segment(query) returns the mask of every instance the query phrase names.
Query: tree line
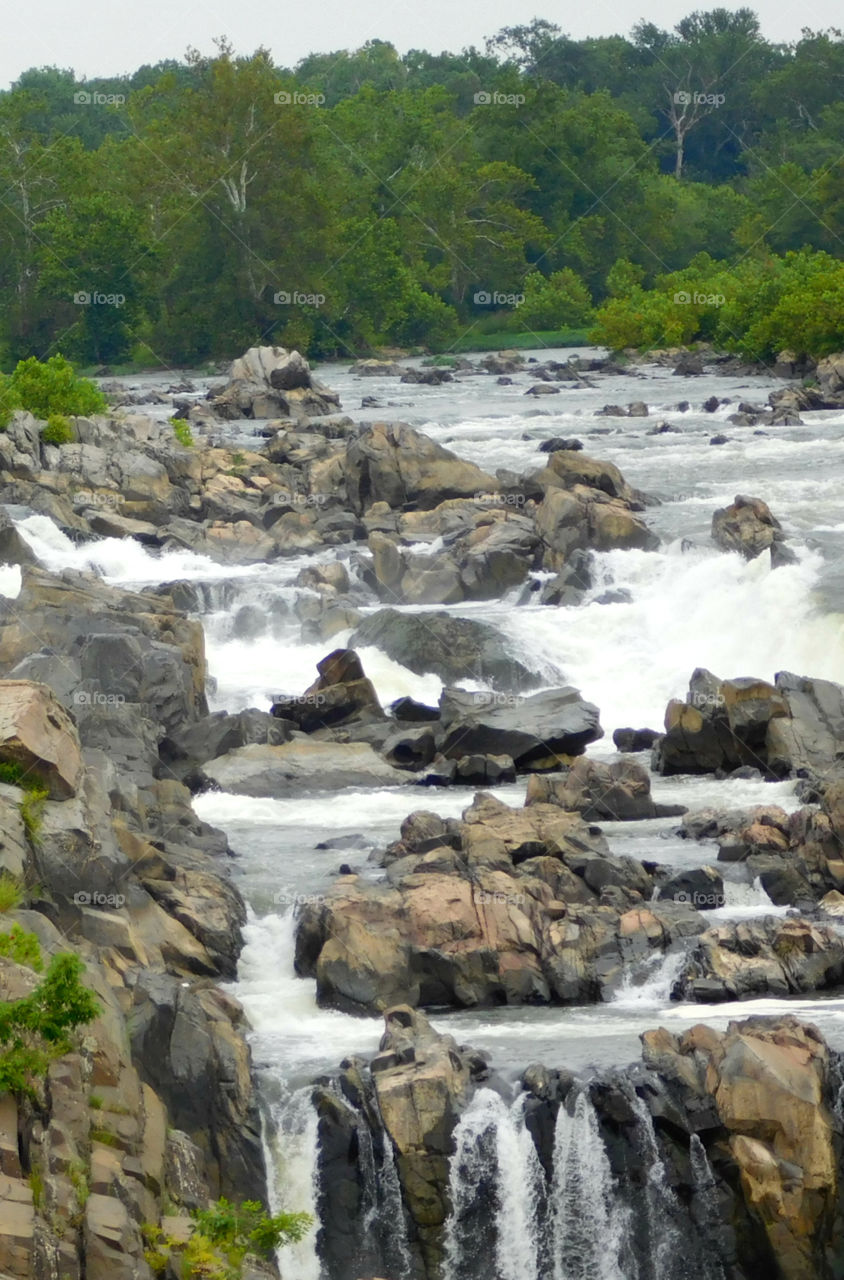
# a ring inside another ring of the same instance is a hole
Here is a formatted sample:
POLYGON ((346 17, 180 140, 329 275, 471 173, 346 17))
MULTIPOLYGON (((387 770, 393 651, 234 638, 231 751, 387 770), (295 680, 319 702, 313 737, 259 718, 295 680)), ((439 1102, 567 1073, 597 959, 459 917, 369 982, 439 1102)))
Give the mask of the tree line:
POLYGON ((277 66, 265 48, 243 57, 221 38, 212 57, 193 52, 124 77, 82 81, 61 68, 28 69, 0 100, 0 367, 60 352, 85 366, 128 363, 180 366, 215 361, 258 341, 299 347, 313 356, 358 355, 386 345, 449 351, 493 331, 544 335, 586 332, 617 347, 710 339, 765 360, 785 345, 813 355, 844 346, 844 158, 844 38, 840 31, 808 32, 790 46, 767 41, 752 10, 694 12, 668 31, 644 22, 625 35, 574 41, 544 19, 502 30, 481 49, 399 55, 391 44, 373 39, 360 49, 309 56, 292 69, 277 66))

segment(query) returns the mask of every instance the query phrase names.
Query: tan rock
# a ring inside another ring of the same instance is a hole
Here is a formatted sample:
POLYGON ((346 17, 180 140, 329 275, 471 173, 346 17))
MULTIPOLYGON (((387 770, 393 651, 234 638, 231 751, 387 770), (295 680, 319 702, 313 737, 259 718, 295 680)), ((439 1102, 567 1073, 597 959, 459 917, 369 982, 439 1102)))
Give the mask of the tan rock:
POLYGON ((74 796, 80 783, 82 768, 81 750, 76 729, 68 714, 47 686, 24 680, 0 680, 0 760, 21 765, 26 779, 43 785, 52 799, 61 800, 74 796))

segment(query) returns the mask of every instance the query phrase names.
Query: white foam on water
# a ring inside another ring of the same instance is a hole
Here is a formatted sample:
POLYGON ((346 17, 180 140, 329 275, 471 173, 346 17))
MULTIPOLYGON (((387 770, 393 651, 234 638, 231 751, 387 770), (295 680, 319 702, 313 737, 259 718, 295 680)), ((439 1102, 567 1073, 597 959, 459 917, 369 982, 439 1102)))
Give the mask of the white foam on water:
POLYGON ((598 557, 604 583, 631 591, 633 602, 565 608, 531 607, 511 611, 500 623, 520 651, 542 667, 549 679, 565 679, 600 707, 603 727, 660 725, 668 699, 685 695, 692 670, 704 666, 722 678, 753 676, 771 680, 777 671, 788 670, 844 682, 844 616, 821 613, 811 596, 822 564, 819 554, 804 552, 798 564, 771 570, 768 553, 748 563, 738 556, 699 551, 682 552, 676 546, 665 554, 613 551, 598 557))

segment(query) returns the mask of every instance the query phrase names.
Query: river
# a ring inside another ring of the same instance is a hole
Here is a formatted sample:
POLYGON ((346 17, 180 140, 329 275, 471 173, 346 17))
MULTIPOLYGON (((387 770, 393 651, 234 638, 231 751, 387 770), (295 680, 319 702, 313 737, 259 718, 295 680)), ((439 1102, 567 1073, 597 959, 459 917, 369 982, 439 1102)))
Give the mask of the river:
MULTIPOLYGON (((553 436, 577 436, 588 454, 617 463, 629 483, 660 500, 645 516, 664 542, 659 552, 611 552, 596 557, 595 585, 582 606, 559 608, 520 602, 521 592, 503 601, 451 607, 458 614, 482 618, 502 631, 513 654, 550 684, 571 683, 600 707, 605 736, 589 753, 611 761, 614 727, 660 727, 667 699, 684 694, 693 668, 704 665, 723 678, 751 675, 768 679, 781 669, 844 682, 844 413, 805 413, 803 426, 755 429, 726 422, 741 400, 761 405, 778 382, 764 377, 674 377, 669 369, 642 365, 639 371, 539 400, 525 397, 525 377, 506 387, 477 376, 434 387, 401 384, 397 378, 361 379, 339 364, 318 370, 355 420, 404 420, 490 472, 501 466, 522 472, 541 466, 540 441, 553 436), (718 551, 708 542, 712 511, 744 492, 767 500, 797 552, 798 563, 771 571, 767 555, 749 563, 718 551), (603 403, 648 402, 648 418, 595 417, 603 403), (710 415, 699 408, 712 395, 732 401, 710 415), (384 407, 357 410, 363 395, 375 395, 384 407), (607 590, 619 593, 614 604, 597 602, 607 590), (729 436, 727 444, 709 444, 717 431, 729 436), (652 434, 663 419, 676 430, 652 434)), ((411 784, 394 790, 255 800, 217 792, 195 798, 199 816, 223 828, 237 856, 232 873, 251 911, 235 992, 248 1012, 256 1068, 268 1117, 267 1142, 275 1176, 274 1203, 315 1209, 316 1124, 307 1099, 307 1083, 351 1053, 371 1054, 379 1044, 381 1023, 317 1008, 313 982, 295 978, 292 959, 295 905, 326 888, 342 861, 376 877, 368 852, 396 838, 401 820, 416 807, 458 817, 472 793, 458 788, 421 792, 411 784), (319 846, 343 837, 359 837, 328 849, 319 846)), ((294 606, 297 574, 314 559, 349 558, 349 548, 248 567, 225 568, 188 551, 156 554, 133 542, 112 540, 75 546, 45 517, 17 512, 19 527, 47 568, 91 568, 112 583, 133 588, 186 578, 202 587, 212 709, 269 708, 272 694, 301 692, 314 679, 316 661, 348 637, 342 632, 329 643, 303 644, 294 606), (245 604, 259 605, 265 628, 236 635, 235 614, 245 604)), ((750 1001, 719 1006, 677 1006, 667 998, 676 957, 669 954, 631 977, 610 1004, 575 1008, 507 1008, 434 1015, 435 1026, 490 1054, 494 1068, 507 1079, 535 1060, 581 1072, 638 1059, 640 1031, 662 1024, 675 1029, 701 1020, 720 1028, 742 1013, 789 1010, 810 1016, 834 1046, 844 1048, 844 998, 750 1001)), ((654 780, 654 798, 695 808, 771 802, 797 808, 793 783, 683 777, 654 780)), ((602 826, 614 851, 683 867, 715 861, 716 847, 677 839, 675 818, 602 826)), ((443 686, 435 675, 415 675, 374 648, 360 654, 384 705, 403 694, 434 702, 443 686)), ((760 886, 742 882, 738 865, 725 867, 726 901, 713 920, 765 914, 773 910, 760 886)), ((312 1236, 282 1261, 289 1280, 321 1280, 312 1236)), ((228 423, 217 434, 233 445, 255 447, 252 423, 228 423)), ((516 783, 495 792, 509 803, 521 804, 525 786, 516 783)), ((14 570, 4 570, 0 590, 15 594, 14 570)))

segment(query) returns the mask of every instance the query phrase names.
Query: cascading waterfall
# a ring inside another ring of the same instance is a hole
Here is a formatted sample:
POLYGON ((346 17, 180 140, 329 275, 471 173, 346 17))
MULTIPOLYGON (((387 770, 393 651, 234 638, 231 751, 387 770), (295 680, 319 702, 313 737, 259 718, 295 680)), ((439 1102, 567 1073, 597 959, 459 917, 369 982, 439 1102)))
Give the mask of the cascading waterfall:
POLYGON ((684 1252, 683 1234, 679 1225, 681 1214, 677 1199, 667 1182, 665 1168, 657 1141, 651 1114, 644 1100, 633 1092, 631 1100, 637 1120, 636 1134, 646 1178, 644 1193, 644 1202, 648 1239, 647 1258, 648 1274, 655 1280, 664 1280, 677 1274, 677 1261, 684 1252))
POLYGON ((384 1134, 382 1161, 378 1176, 378 1200, 385 1229, 385 1259, 390 1277, 395 1276, 397 1280, 409 1280, 413 1273, 413 1267, 401 1190, 394 1150, 389 1137, 384 1134))
POLYGON ((593 1105, 584 1090, 577 1094, 572 1113, 562 1105, 556 1119, 551 1196, 551 1227, 553 1280, 633 1280, 629 1267, 625 1268, 622 1256, 627 1214, 616 1195, 609 1162, 593 1105))
POLYGON ((620 984, 610 1003, 614 1005, 627 1008, 646 1007, 669 1003, 672 989, 681 972, 686 959, 686 949, 682 948, 668 953, 654 952, 640 964, 627 966, 620 984))
POLYGON ((532 1140, 524 1125, 524 1099, 508 1107, 499 1095, 485 1088, 477 1093, 461 1119, 455 1132, 455 1151, 451 1162, 449 1188, 452 1211, 445 1232, 445 1280, 488 1280, 490 1272, 490 1233, 494 1231, 495 1280, 544 1280, 539 1268, 541 1255, 540 1232, 544 1194, 543 1174, 532 1140))
POLYGON ((704 1146, 698 1135, 693 1133, 690 1140, 690 1149, 689 1153, 693 1187, 692 1213, 700 1235, 710 1246, 702 1253, 701 1280, 724 1280, 725 1272, 717 1255, 717 1243, 722 1227, 715 1177, 704 1146))
POLYGON ((320 1280, 321 1270, 316 1248, 318 1201, 318 1118, 312 1102, 310 1088, 303 1088, 278 1102, 271 1110, 271 1133, 265 1136, 265 1145, 268 1150, 267 1168, 275 1173, 275 1179, 270 1179, 268 1189, 270 1207, 274 1213, 284 1211, 305 1211, 312 1216, 315 1225, 300 1243, 280 1249, 278 1260, 283 1280, 320 1280))

